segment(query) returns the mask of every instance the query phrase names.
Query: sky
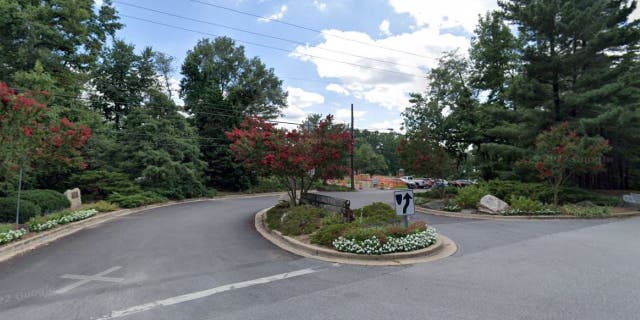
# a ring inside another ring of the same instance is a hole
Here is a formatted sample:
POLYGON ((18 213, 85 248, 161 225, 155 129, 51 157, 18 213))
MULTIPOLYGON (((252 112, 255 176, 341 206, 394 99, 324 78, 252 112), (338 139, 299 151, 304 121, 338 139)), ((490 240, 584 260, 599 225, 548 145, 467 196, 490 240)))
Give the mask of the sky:
MULTIPOLYGON (((374 130, 392 129, 400 133, 402 124, 401 112, 409 106, 408 95, 412 92, 423 92, 426 88, 426 72, 437 65, 437 58, 444 52, 458 49, 460 53, 466 54, 479 15, 498 7, 495 0, 250 0, 199 0, 193 1, 113 0, 125 27, 117 33, 117 37, 135 45, 139 51, 147 46, 175 57, 176 61, 172 82, 176 89, 181 77, 179 69, 188 51, 201 39, 227 35, 244 47, 248 57, 258 56, 283 82, 283 88, 288 91, 288 106, 283 111, 282 121, 300 123, 309 113, 332 114, 339 123, 350 121, 350 104, 354 105, 355 128, 374 130), (206 4, 222 6, 233 10, 228 10, 206 4), (237 13, 237 11, 250 13, 255 16, 237 13)), ((639 18, 640 10, 635 10, 634 17, 639 18)), ((102 0, 95 0, 99 6, 102 0)))

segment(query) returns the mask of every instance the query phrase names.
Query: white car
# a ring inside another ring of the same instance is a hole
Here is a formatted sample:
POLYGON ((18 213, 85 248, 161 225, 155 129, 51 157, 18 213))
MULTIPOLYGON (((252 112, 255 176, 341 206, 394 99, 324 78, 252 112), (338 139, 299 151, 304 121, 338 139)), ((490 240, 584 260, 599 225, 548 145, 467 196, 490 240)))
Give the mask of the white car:
POLYGON ((399 179, 402 181, 406 184, 408 189, 414 189, 418 188, 418 184, 416 180, 411 176, 404 176, 399 179))

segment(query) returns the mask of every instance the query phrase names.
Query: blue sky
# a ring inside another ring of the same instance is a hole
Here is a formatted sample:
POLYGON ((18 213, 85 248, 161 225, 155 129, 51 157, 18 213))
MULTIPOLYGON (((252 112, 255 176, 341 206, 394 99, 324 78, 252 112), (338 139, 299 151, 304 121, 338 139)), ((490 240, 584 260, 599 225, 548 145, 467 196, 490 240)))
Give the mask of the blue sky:
POLYGON ((343 0, 339 1, 319 0, 198 0, 323 31, 319 33, 293 27, 272 21, 266 21, 191 1, 116 0, 115 5, 125 26, 116 36, 134 44, 139 50, 147 46, 176 57, 175 84, 180 80, 179 68, 187 53, 200 39, 213 36, 171 28, 133 19, 129 16, 151 20, 211 34, 231 36, 244 46, 248 56, 257 56, 284 81, 284 88, 289 91, 288 107, 283 112, 285 121, 299 122, 309 113, 334 114, 339 122, 348 121, 350 103, 354 104, 357 128, 380 129, 392 128, 397 131, 401 126, 401 111, 408 106, 407 93, 424 90, 426 86, 425 72, 435 65, 435 60, 442 52, 456 49, 465 54, 478 16, 496 7, 495 0, 343 0), (132 4, 187 17, 293 40, 307 44, 303 46, 206 24, 190 21, 128 6, 124 3, 132 4), (276 50, 239 42, 248 41, 280 48, 276 50), (363 68, 354 65, 364 65, 370 68, 363 68), (348 63, 339 63, 331 60, 337 60, 348 63))

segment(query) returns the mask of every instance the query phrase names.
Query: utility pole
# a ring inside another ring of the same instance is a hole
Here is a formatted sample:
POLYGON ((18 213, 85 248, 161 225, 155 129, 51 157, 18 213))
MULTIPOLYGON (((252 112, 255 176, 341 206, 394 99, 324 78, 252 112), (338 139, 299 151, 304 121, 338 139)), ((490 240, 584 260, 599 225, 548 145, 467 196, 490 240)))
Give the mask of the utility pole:
POLYGON ((354 168, 354 151, 355 147, 354 126, 354 121, 353 102, 351 105, 351 126, 350 131, 351 129, 352 143, 352 148, 350 157, 351 177, 351 190, 355 190, 354 168))

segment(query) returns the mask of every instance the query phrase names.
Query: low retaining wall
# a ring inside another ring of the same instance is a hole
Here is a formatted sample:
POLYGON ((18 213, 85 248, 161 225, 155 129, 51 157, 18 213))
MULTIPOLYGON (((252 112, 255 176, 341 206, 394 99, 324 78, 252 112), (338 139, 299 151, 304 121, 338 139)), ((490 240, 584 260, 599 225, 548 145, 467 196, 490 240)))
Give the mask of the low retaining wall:
POLYGON ((328 248, 305 243, 291 237, 285 236, 277 230, 270 230, 265 223, 266 213, 270 208, 259 211, 255 216, 255 226, 257 231, 265 238, 284 250, 301 256, 313 258, 326 261, 346 264, 369 265, 404 265, 434 261, 447 257, 453 254, 457 251, 457 246, 453 241, 442 235, 438 234, 435 244, 423 249, 407 252, 401 252, 379 255, 366 255, 342 252, 328 248))

